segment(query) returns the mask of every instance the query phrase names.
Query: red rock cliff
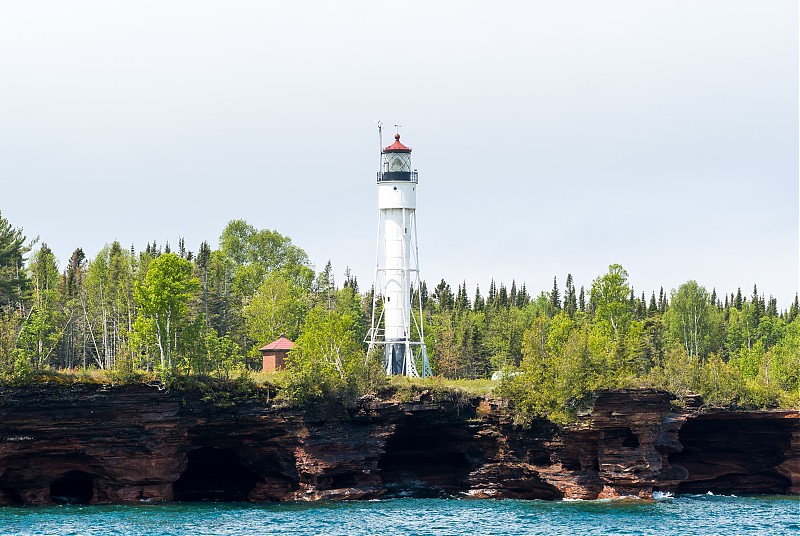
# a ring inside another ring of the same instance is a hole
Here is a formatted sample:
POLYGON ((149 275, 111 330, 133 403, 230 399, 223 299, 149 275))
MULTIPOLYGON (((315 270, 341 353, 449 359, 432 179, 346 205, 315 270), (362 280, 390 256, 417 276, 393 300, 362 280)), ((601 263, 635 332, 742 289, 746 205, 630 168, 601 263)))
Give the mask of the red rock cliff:
POLYGON ((410 402, 365 399, 354 409, 316 407, 306 411, 274 407, 248 398, 226 405, 191 392, 166 392, 150 386, 111 387, 80 385, 68 387, 7 388, 0 391, 0 504, 46 504, 54 502, 110 503, 182 500, 234 500, 273 501, 374 498, 400 495, 433 496, 460 494, 475 497, 541 498, 651 497, 653 491, 781 493, 800 493, 800 415, 797 411, 686 413, 671 413, 669 395, 655 390, 623 390, 598 393, 591 412, 580 423, 563 429, 543 419, 525 428, 513 425, 502 410, 491 401, 477 399, 466 405, 433 401, 425 394, 410 402))

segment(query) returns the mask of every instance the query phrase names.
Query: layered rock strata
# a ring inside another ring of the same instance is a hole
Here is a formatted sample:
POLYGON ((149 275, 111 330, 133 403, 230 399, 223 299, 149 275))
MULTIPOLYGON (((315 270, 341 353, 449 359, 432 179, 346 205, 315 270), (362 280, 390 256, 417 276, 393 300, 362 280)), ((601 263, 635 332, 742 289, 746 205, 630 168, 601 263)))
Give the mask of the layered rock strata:
POLYGON ((652 390, 624 390, 601 392, 594 398, 591 412, 574 425, 563 428, 541 419, 525 427, 514 425, 495 400, 476 399, 469 402, 434 401, 427 392, 410 401, 363 399, 355 408, 315 407, 305 411, 276 407, 250 398, 223 402, 192 392, 171 392, 147 385, 118 387, 79 385, 7 388, 0 391, 0 504, 97 503, 214 500, 283 501, 363 499, 397 496, 467 496, 479 498, 584 499, 631 496, 649 498, 654 491, 736 493, 800 493, 800 415, 797 411, 709 412, 694 408, 681 413, 672 412, 668 393, 652 390))

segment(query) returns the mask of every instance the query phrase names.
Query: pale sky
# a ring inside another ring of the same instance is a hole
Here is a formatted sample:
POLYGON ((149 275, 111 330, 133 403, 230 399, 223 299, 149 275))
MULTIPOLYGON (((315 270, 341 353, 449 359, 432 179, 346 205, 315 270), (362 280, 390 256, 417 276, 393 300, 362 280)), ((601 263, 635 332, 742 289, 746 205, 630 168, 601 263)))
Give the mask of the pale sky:
POLYGON ((488 290, 489 281, 526 283, 530 293, 551 288, 554 274, 562 288, 567 272, 586 287, 612 263, 624 265, 637 292, 673 288, 690 279, 719 292, 752 292, 753 283, 785 309, 798 290, 798 4, 796 0, 488 2, 367 0, 358 2, 247 1, 231 2, 6 2, 0 5, 0 212, 29 237, 39 236, 55 251, 64 267, 73 248, 81 246, 90 258, 114 239, 142 250, 150 240, 176 245, 181 235, 193 252, 204 238, 214 246, 227 221, 236 218, 289 235, 321 269, 330 258, 340 283, 348 265, 366 290, 373 277, 377 218, 377 120, 387 125, 386 146, 396 123, 420 173, 417 210, 422 276, 431 287, 440 279, 488 290))

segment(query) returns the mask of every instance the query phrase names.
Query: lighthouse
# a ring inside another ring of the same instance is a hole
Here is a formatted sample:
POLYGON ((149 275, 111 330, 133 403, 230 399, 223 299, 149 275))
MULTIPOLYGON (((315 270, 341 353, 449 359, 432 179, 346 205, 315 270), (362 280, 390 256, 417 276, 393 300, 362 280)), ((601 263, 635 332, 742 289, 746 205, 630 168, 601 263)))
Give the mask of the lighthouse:
POLYGON ((371 328, 367 337, 370 353, 382 349, 384 368, 387 375, 402 375, 414 377, 431 375, 424 339, 420 285, 416 219, 416 197, 418 182, 417 170, 412 168, 411 157, 412 149, 400 142, 400 133, 396 133, 394 143, 386 147, 381 146, 380 168, 377 175, 379 220, 371 328))

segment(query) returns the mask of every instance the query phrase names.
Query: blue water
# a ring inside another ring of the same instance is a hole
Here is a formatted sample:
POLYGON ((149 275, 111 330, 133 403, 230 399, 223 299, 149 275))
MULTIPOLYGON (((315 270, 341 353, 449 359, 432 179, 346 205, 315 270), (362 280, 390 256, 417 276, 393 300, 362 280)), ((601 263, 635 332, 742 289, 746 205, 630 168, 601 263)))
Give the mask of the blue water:
POLYGON ((370 535, 396 534, 411 535, 510 535, 533 534, 564 535, 648 535, 669 536, 701 534, 726 535, 800 535, 800 497, 730 497, 705 495, 682 497, 657 501, 570 501, 555 502, 502 500, 408 499, 362 502, 316 503, 255 505, 251 504, 172 504, 125 506, 0 507, 0 533, 19 535, 223 535, 279 534, 370 535))

